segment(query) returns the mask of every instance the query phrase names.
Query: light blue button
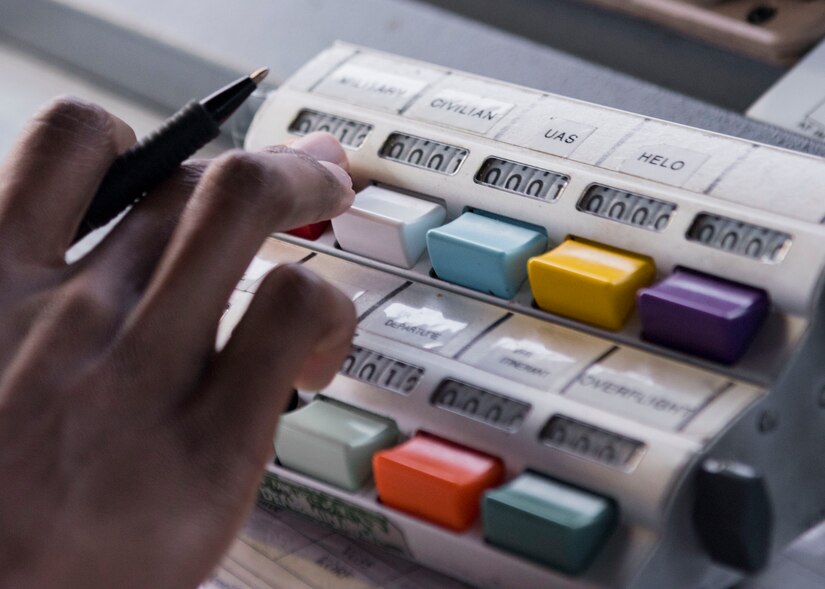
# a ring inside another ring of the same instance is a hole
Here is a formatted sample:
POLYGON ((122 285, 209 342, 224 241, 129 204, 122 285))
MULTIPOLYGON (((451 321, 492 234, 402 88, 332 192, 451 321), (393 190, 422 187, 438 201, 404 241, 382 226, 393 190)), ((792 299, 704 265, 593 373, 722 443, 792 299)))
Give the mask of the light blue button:
POLYGON ((547 248, 547 239, 543 233, 516 224, 475 213, 467 212, 449 224, 427 231, 427 246, 431 262, 438 277, 444 280, 503 298, 512 298, 527 276, 527 260, 544 252, 547 248))

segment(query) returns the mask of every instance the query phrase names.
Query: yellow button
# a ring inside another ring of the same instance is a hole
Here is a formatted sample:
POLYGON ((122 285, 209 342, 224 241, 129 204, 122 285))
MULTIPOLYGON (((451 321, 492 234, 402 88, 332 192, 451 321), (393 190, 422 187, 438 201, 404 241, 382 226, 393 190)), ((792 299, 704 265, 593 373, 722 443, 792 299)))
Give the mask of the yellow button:
POLYGON ((531 258, 528 263, 528 275, 534 297, 539 308, 611 330, 619 330, 634 307, 637 290, 652 283, 655 276, 655 264, 651 258, 630 252, 579 239, 567 239, 564 243, 543 255, 531 258))

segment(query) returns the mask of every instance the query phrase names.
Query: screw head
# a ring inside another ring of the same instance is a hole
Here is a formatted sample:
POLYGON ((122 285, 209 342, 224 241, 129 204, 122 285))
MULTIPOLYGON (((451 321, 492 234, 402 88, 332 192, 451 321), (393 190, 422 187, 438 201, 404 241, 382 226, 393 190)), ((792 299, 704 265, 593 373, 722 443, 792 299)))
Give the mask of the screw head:
POLYGON ((777 9, 774 7, 767 5, 759 5, 755 7, 747 14, 746 19, 749 24, 760 25, 772 19, 776 15, 777 9))
POLYGON ((759 433, 768 433, 776 429, 779 423, 779 416, 777 412, 773 410, 766 410, 760 416, 758 424, 759 433))

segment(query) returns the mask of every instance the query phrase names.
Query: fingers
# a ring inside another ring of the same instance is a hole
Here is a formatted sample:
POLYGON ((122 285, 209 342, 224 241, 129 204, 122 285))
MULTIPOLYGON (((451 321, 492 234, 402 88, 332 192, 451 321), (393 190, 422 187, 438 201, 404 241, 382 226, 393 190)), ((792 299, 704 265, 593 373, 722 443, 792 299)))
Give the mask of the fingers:
POLYGON ((189 419, 197 439, 207 439, 220 452, 235 459, 244 453, 256 472, 271 451, 272 437, 277 420, 289 399, 294 386, 306 385, 313 390, 321 389, 333 378, 350 348, 356 321, 354 306, 345 295, 301 266, 280 266, 267 276, 258 290, 247 312, 225 347, 213 362, 203 395, 189 419))
MULTIPOLYGON (((212 348, 218 319, 232 290, 263 241, 271 232, 315 222, 332 217, 349 207, 354 196, 349 178, 341 168, 331 163, 323 165, 308 155, 288 148, 279 148, 263 153, 230 152, 214 161, 207 169, 180 221, 149 285, 130 322, 134 329, 144 333, 142 339, 153 339, 145 334, 164 333, 160 347, 169 346, 173 355, 188 353, 202 355, 212 348)), ((334 139, 327 135, 306 136, 300 148, 312 152, 318 143, 326 150, 334 139)), ((342 149, 340 163, 346 161, 342 149)))
MULTIPOLYGON (((112 295, 120 298, 138 295, 142 292, 167 245, 187 203, 206 170, 208 162, 204 160, 184 162, 176 175, 164 183, 136 205, 100 244, 77 265, 76 272, 90 272, 96 274, 96 281, 113 287, 112 295)), ((331 134, 317 133, 301 139, 292 148, 312 156, 333 173, 342 174, 341 169, 348 168, 345 152, 331 134)), ((282 151, 282 147, 270 147, 263 152, 276 154, 282 151)), ((349 182, 346 177, 342 175, 342 182, 349 182)))
POLYGON ((183 163, 178 172, 136 205, 116 227, 104 238, 103 242, 73 266, 74 274, 95 283, 99 291, 107 293, 107 297, 121 302, 125 310, 132 309, 143 292, 177 225, 189 199, 207 166, 207 161, 197 160, 183 163))
POLYGON ((59 98, 40 111, 28 125, 0 172, 0 250, 8 261, 60 264, 86 208, 103 176, 115 157, 135 143, 135 134, 129 126, 100 107, 72 98, 59 98))

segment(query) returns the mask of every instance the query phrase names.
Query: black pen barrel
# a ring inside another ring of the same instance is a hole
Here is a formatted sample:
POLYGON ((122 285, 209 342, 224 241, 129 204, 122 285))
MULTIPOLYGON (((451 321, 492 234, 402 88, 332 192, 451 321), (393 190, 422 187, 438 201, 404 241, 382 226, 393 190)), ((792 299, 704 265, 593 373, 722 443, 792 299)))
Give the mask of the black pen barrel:
POLYGON ((106 224, 163 180, 172 175, 181 162, 219 135, 220 129, 218 124, 200 102, 192 101, 171 117, 160 127, 116 159, 103 179, 74 238, 75 243, 93 230, 106 224))

